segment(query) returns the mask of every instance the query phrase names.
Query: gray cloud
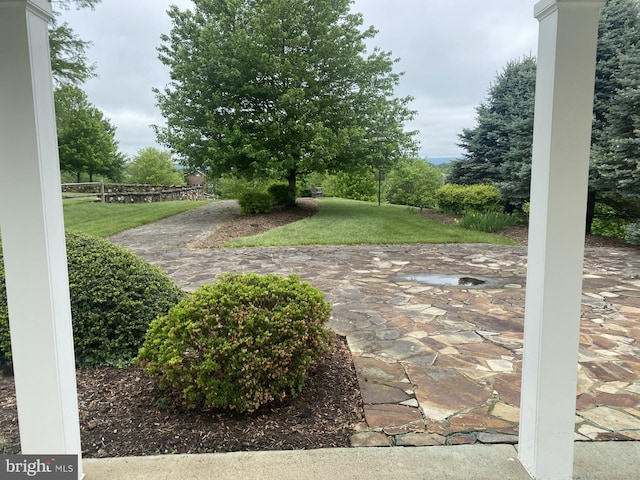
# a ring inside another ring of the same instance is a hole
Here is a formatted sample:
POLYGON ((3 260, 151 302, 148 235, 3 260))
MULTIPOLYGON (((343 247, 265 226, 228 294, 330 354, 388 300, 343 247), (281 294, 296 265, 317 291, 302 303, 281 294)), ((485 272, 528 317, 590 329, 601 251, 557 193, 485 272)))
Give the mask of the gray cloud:
MULTIPOLYGON (((421 154, 428 157, 453 156, 460 154, 457 135, 465 128, 474 126, 475 107, 484 99, 491 83, 509 60, 535 53, 537 40, 537 22, 533 17, 534 1, 494 0, 487 2, 471 0, 354 0, 353 11, 363 13, 365 26, 374 25, 379 31, 372 43, 400 58, 396 70, 404 72, 397 94, 415 96, 413 107, 419 114, 407 128, 420 130, 421 154)), ((162 124, 163 120, 156 107, 152 87, 161 88, 169 82, 168 72, 156 57, 161 33, 169 33, 171 26, 166 11, 171 3, 184 9, 192 6, 190 0, 106 0, 93 11, 66 11, 63 17, 82 38, 94 42, 88 53, 91 60, 97 63, 99 78, 90 80, 83 87, 94 104, 101 109, 117 128, 117 138, 124 153, 132 156, 139 149, 157 144, 150 124, 162 124)))

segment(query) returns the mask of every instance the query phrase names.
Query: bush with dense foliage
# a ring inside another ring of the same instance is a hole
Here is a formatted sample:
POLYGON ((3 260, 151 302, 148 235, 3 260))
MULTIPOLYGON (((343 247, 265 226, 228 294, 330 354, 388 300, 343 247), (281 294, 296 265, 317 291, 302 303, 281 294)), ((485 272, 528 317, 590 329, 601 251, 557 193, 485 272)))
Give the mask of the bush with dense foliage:
POLYGON ((212 182, 215 194, 224 199, 239 199, 245 192, 257 190, 263 190, 267 185, 267 180, 260 178, 255 178, 251 180, 241 177, 229 174, 225 174, 212 182))
POLYGON ((271 196, 275 205, 286 205, 288 200, 289 186, 288 182, 273 182, 267 187, 267 191, 271 196))
POLYGON ((323 194, 325 196, 364 201, 376 201, 378 193, 378 183, 374 171, 363 171, 365 172, 339 173, 327 177, 323 185, 323 194))
POLYGON ((242 215, 250 215, 270 212, 273 208, 274 203, 273 198, 268 192, 252 190, 245 192, 239 197, 238 202, 240 206, 240 211, 242 215))
POLYGON ((161 388, 167 389, 178 395, 182 404, 188 408, 224 408, 241 412, 252 411, 269 402, 298 394, 304 385, 308 370, 330 347, 330 332, 325 325, 330 316, 331 308, 320 291, 295 276, 283 277, 271 274, 263 276, 252 274, 231 274, 222 276, 216 283, 203 286, 171 310, 168 314, 153 321, 138 359, 149 373, 158 377, 161 388))
POLYGON ((393 204, 417 206, 421 207, 434 206, 435 202, 435 192, 443 184, 443 176, 440 170, 426 161, 419 159, 404 162, 390 172, 385 179, 385 185, 386 201, 393 204))
MULTIPOLYGON (((79 367, 103 365, 123 365, 135 358, 151 321, 158 316, 166 314, 185 295, 163 271, 139 258, 127 250, 102 239, 81 234, 67 232, 66 237, 70 293, 76 363, 79 367)), ((0 249, 0 363, 10 363, 11 359, 9 327, 3 263, 0 249)))
POLYGON ((490 185, 467 185, 447 184, 437 189, 435 194, 437 207, 444 212, 452 214, 461 214, 469 212, 498 212, 503 210, 502 196, 499 189, 490 185))

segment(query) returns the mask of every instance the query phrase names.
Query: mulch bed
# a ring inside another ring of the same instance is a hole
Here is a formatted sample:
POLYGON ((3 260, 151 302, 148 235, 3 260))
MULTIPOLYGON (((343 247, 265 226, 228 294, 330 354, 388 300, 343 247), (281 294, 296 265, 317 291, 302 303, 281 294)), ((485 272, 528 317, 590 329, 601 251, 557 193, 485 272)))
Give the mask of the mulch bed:
POLYGON ((275 207, 273 211, 269 213, 246 216, 239 216, 230 221, 203 238, 199 239, 188 247, 192 249, 213 248, 218 247, 226 242, 236 238, 256 235, 267 231, 311 216, 318 212, 319 207, 312 199, 298 199, 296 207, 275 207))
MULTIPOLYGON (((111 457, 241 451, 307 449, 347 447, 355 426, 363 420, 362 401, 350 352, 344 337, 336 336, 334 349, 310 373, 303 391, 298 397, 260 409, 252 414, 236 414, 225 411, 190 411, 174 406, 171 399, 158 390, 156 382, 137 367, 117 368, 107 367, 78 370, 77 375, 83 457, 111 457)), ((20 451, 13 377, 7 371, 0 375, 0 454, 16 454, 20 451)))

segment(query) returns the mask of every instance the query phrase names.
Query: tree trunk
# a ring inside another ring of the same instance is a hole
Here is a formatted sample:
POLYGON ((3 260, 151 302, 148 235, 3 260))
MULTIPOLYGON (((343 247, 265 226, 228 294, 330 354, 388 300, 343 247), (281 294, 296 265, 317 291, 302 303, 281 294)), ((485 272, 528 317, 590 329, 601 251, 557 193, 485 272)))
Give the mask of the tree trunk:
POLYGON ((589 189, 588 193, 587 202, 587 207, 586 230, 586 235, 591 235, 592 226, 595 214, 595 209, 597 196, 597 192, 589 189))
POLYGON ((81 173, 79 172, 77 172, 76 176, 77 178, 77 182, 75 183, 80 183, 81 181, 81 173))
POLYGON ((297 174, 296 170, 290 170, 287 178, 289 186, 288 190, 287 207, 294 207, 296 204, 296 186, 297 174))

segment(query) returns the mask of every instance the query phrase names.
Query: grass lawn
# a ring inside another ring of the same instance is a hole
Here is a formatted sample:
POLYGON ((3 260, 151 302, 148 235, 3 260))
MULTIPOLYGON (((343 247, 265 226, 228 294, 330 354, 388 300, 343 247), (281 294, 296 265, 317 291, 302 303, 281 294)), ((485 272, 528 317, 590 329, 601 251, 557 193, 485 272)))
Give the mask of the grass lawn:
POLYGON ((178 201, 137 204, 115 204, 87 202, 86 200, 74 199, 64 199, 63 203, 65 226, 67 230, 103 237, 107 237, 128 229, 152 222, 203 205, 209 201, 178 201))
POLYGON ((255 236, 235 239, 224 244, 224 246, 241 247, 268 246, 321 245, 440 243, 486 243, 515 245, 511 240, 495 235, 445 225, 413 213, 409 207, 384 204, 379 207, 376 203, 331 198, 317 199, 320 206, 319 212, 313 216, 255 236))

